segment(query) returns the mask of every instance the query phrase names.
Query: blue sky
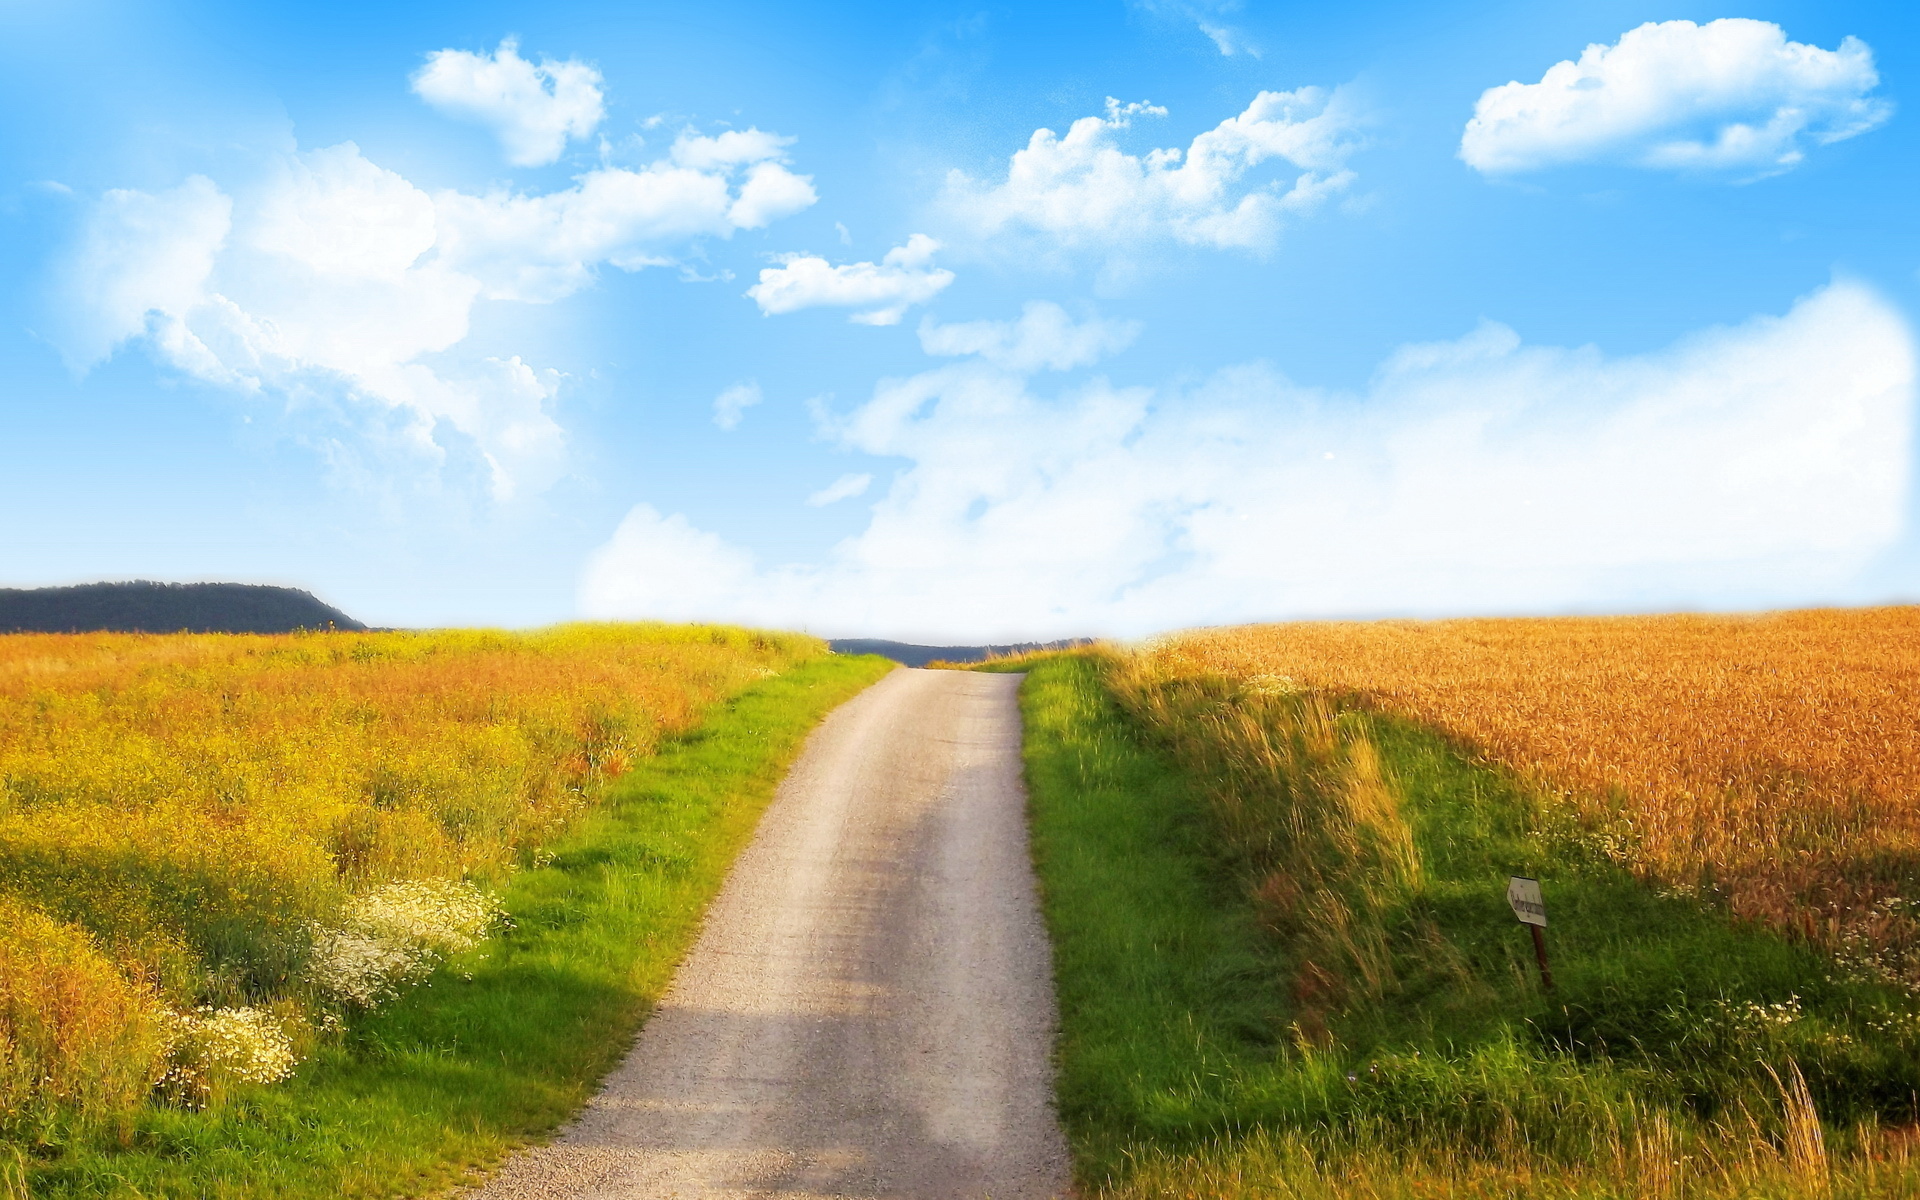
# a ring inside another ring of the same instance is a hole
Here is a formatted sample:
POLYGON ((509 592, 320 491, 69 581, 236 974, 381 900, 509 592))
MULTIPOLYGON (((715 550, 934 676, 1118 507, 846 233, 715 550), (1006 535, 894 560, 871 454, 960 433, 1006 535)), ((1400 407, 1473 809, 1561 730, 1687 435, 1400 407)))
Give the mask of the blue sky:
POLYGON ((1304 616, 1730 608, 1901 599, 1920 591, 1911 460, 1920 264, 1911 83, 1920 67, 1912 10, 1893 4, 1429 4, 743 5, 117 5, 0 3, 0 360, 0 586, 127 578, 248 580, 303 585, 371 623, 525 625, 582 616, 708 618, 932 640, 1147 632, 1201 623, 1304 616))

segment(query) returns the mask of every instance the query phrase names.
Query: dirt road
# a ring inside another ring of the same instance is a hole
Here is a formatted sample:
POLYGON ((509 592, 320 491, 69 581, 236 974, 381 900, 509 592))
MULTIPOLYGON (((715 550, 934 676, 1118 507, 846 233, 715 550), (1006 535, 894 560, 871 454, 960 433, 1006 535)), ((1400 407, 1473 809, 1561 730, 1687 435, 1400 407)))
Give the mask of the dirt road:
POLYGON ((633 1050, 581 1118, 554 1143, 521 1155, 479 1194, 484 1198, 891 1197, 1014 1200, 1062 1195, 1067 1189, 1067 1155, 1052 1107, 1050 962, 1027 851, 1015 676, 901 669, 835 712, 813 735, 709 914, 705 930, 633 1050))

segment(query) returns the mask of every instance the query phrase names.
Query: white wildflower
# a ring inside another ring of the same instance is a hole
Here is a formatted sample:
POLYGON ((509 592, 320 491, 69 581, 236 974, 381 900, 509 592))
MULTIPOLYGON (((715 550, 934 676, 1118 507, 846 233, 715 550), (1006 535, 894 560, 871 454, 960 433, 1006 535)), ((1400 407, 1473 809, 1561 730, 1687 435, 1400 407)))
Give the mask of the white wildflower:
POLYGON ((1803 1014, 1800 999, 1795 994, 1784 1001, 1769 1004, 1756 1001, 1717 1001, 1716 1005, 1724 1022, 1734 1029, 1749 1035, 1766 1035, 1784 1031, 1800 1020, 1803 1014))
POLYGON ((432 951, 421 945, 370 933, 350 930, 328 930, 318 934, 308 972, 314 983, 337 999, 362 1007, 373 1007, 407 984, 416 981, 431 970, 434 958, 432 951))
POLYGON ((321 989, 343 1001, 362 1007, 373 1007, 403 987, 424 979, 442 959, 477 945, 504 916, 494 899, 469 883, 440 880, 410 880, 386 884, 352 900, 345 909, 343 928, 318 932, 309 976, 321 989))
POLYGON ((191 1013, 173 1013, 171 1063, 159 1086, 195 1106, 205 1103, 216 1083, 229 1082, 264 1084, 277 1082, 291 1075, 299 1062, 282 1021, 270 1012, 251 1007, 218 1008, 203 1007, 191 1013))
POLYGON ((348 921, 367 930, 392 939, 412 942, 443 954, 454 954, 478 944, 502 915, 496 900, 470 883, 442 880, 411 880, 387 884, 355 899, 349 906, 348 921))
POLYGON ((1298 694, 1306 689, 1290 676, 1275 674, 1257 674, 1249 676, 1242 681, 1244 690, 1252 694, 1270 696, 1284 696, 1298 694))

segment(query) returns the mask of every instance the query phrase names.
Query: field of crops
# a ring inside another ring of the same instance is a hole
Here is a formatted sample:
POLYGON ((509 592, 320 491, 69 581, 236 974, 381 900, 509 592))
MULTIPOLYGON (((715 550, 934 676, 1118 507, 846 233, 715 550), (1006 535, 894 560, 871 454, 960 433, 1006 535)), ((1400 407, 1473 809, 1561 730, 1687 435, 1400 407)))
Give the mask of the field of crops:
POLYGON ((1026 693, 1036 855, 1053 933, 1063 1032, 1061 1101, 1085 1193, 1109 1197, 1770 1196, 1920 1195, 1920 812, 1920 610, 1884 609, 1756 616, 1297 624, 1206 630, 1032 663, 1026 693), (1548 988, 1504 896, 1511 875, 1538 878, 1546 896, 1554 984, 1548 988))
POLYGON ((501 918, 492 893, 514 871, 539 861, 541 844, 599 798, 604 782, 694 722, 715 702, 826 652, 817 640, 710 627, 573 626, 526 634, 474 632, 260 636, 20 635, 0 638, 0 1126, 124 1110, 155 1098, 192 1109, 234 1086, 278 1080, 354 1012, 375 1006, 482 941, 501 918))
POLYGON ((1593 847, 1666 887, 1722 898, 1736 913, 1815 940, 1859 965, 1920 982, 1920 928, 1909 905, 1920 898, 1920 608, 1792 612, 1750 617, 1669 616, 1634 618, 1291 624, 1201 631, 1157 644, 1143 656, 1151 673, 1224 675, 1255 691, 1298 689, 1347 697, 1441 730, 1486 760, 1519 775, 1548 803, 1547 826, 1593 847))

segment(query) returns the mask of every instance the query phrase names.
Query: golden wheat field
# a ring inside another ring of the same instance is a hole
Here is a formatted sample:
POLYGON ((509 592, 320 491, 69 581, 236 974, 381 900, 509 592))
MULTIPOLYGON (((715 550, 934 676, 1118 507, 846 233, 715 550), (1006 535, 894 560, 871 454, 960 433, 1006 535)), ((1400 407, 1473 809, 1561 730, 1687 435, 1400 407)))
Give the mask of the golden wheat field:
POLYGON ((1735 913, 1811 938, 1869 968, 1920 979, 1920 925, 1909 905, 1920 902, 1920 607, 1757 615, 1304 623, 1200 630, 1150 644, 1139 651, 1144 668, 1171 674, 1221 673, 1254 690, 1309 689, 1437 727, 1484 759, 1519 775, 1542 798, 1546 828, 1583 841, 1669 888, 1700 889, 1724 899, 1735 913))
POLYGON ((303 1046, 350 1008, 375 1004, 486 934, 499 916, 489 891, 598 794, 603 782, 751 682, 826 652, 818 640, 710 627, 572 626, 525 634, 466 632, 265 636, 19 635, 0 637, 0 1118, 48 1105, 98 1112, 139 1102, 157 1087, 190 1103, 227 1080, 267 1082, 291 1072, 303 1046))

